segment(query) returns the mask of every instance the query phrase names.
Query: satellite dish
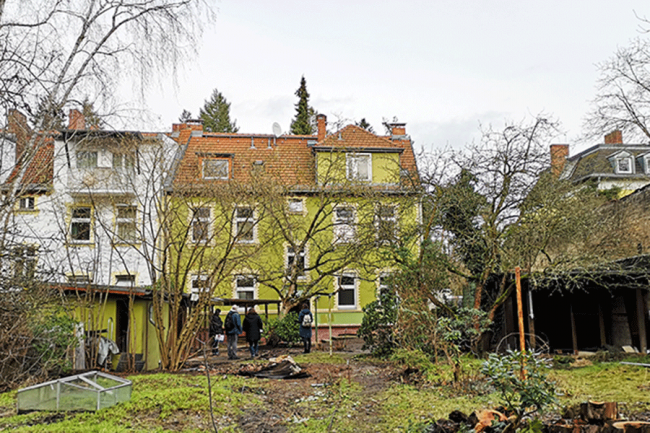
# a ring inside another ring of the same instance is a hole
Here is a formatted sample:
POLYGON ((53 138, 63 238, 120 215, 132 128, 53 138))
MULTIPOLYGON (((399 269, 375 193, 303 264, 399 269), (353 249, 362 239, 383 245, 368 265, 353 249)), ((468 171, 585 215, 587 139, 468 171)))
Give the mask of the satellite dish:
POLYGON ((275 136, 276 137, 280 136, 282 133, 282 129, 279 123, 275 122, 274 122, 272 126, 273 133, 275 136))

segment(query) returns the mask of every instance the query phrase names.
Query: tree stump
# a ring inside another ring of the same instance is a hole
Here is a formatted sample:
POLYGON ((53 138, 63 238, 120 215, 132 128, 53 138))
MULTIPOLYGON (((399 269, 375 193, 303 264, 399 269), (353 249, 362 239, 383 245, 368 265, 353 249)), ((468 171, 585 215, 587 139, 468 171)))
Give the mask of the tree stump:
POLYGON ((589 423, 596 423, 602 425, 606 421, 614 420, 618 419, 617 402, 605 402, 589 401, 585 403, 580 404, 580 415, 581 419, 589 423))
POLYGON ((625 421, 623 422, 617 422, 612 425, 614 433, 650 433, 650 422, 636 421, 625 421))

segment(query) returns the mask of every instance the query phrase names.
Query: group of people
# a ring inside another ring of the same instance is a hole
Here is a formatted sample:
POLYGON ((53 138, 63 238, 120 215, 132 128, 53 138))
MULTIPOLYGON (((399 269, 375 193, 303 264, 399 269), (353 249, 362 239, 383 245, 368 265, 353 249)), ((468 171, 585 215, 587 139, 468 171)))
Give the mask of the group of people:
MULTIPOLYGON (((237 342, 239 335, 246 331, 246 337, 249 347, 251 358, 259 357, 259 343, 263 330, 263 324, 262 320, 253 307, 249 308, 244 317, 243 324, 239 314, 237 305, 233 305, 223 321, 220 316, 222 310, 216 309, 211 318, 209 329, 209 334, 212 344, 212 355, 219 355, 219 343, 224 340, 224 334, 227 342, 228 359, 233 360, 239 359, 237 352, 237 342)), ((300 325, 299 333, 304 345, 304 353, 309 353, 311 350, 311 340, 312 336, 311 323, 313 323, 313 316, 309 309, 309 303, 304 303, 298 317, 298 321, 300 325)))

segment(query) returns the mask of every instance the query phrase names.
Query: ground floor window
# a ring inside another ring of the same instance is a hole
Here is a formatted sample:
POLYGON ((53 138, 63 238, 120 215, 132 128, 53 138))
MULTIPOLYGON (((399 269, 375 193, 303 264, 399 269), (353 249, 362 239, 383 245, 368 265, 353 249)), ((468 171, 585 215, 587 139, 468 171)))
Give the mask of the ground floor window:
POLYGON ((251 300, 255 299, 255 277, 248 275, 238 275, 235 280, 235 298, 245 300, 251 300))
POLYGON ((356 291, 357 279, 356 275, 352 274, 344 274, 338 278, 338 307, 341 309, 349 308, 348 309, 354 308, 356 305, 356 291))

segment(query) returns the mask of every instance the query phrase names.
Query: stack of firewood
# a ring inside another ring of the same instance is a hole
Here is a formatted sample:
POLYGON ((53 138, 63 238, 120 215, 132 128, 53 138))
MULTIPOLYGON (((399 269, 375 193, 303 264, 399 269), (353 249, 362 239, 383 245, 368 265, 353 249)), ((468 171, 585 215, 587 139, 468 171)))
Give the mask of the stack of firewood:
POLYGON ((605 402, 589 401, 578 406, 567 408, 562 416, 562 419, 547 426, 549 433, 650 433, 650 423, 646 422, 621 420, 619 417, 617 403, 613 402, 605 402))

